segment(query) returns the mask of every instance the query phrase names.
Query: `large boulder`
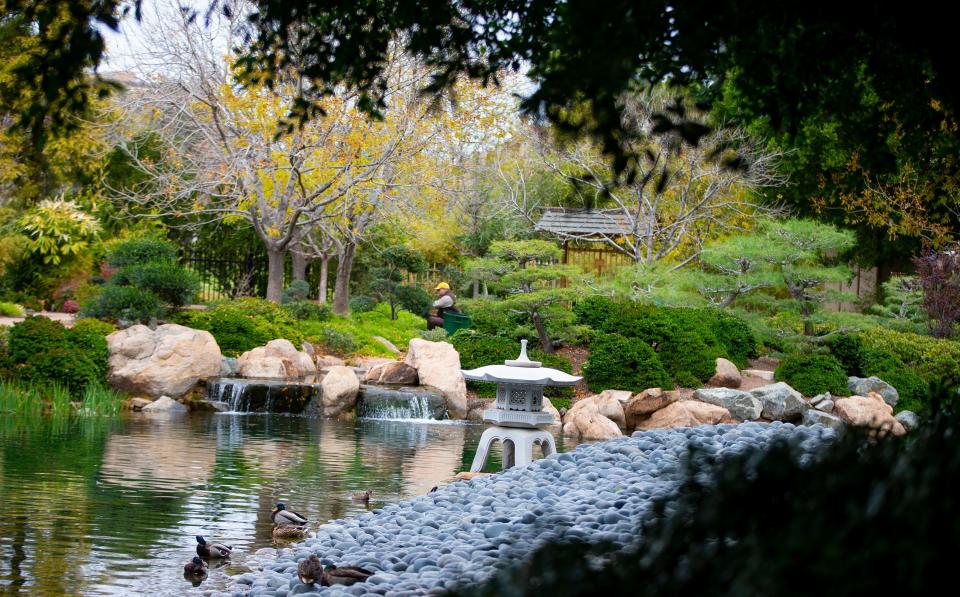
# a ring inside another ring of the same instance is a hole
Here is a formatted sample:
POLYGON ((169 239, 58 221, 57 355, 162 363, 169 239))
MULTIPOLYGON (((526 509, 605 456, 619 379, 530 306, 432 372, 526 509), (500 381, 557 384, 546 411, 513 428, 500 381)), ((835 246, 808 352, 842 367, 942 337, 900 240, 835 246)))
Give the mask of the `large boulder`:
POLYGON ((875 392, 881 396, 886 404, 894 408, 899 400, 899 394, 896 388, 881 379, 874 376, 862 378, 852 376, 848 378, 848 389, 852 395, 861 396, 868 396, 870 392, 875 392))
POLYGON ((851 425, 865 427, 891 432, 895 435, 902 435, 906 432, 903 426, 892 414, 892 409, 879 394, 871 392, 872 396, 852 396, 848 398, 840 398, 835 401, 835 414, 851 425))
POLYGON ((711 425, 736 422, 725 408, 694 400, 685 400, 675 402, 652 414, 649 418, 638 425, 638 430, 649 430, 658 428, 693 427, 706 424, 711 425))
POLYGON ((680 392, 672 391, 665 391, 660 388, 650 388, 631 397, 624 408, 624 412, 626 420, 626 428, 631 429, 636 428, 637 425, 653 413, 680 399, 680 392))
POLYGON ((733 417, 742 421, 759 419, 763 409, 762 402, 750 393, 724 387, 719 388, 708 388, 700 389, 694 392, 693 398, 700 401, 727 409, 733 417))
POLYGON ((736 366, 730 361, 721 357, 716 358, 715 374, 708 380, 708 384, 716 387, 739 388, 742 383, 742 377, 740 372, 736 366))
POLYGON ((416 370, 421 384, 435 387, 443 393, 447 402, 448 413, 451 418, 462 419, 467 415, 466 385, 462 375, 459 354, 450 343, 442 342, 434 342, 414 337, 409 343, 405 363, 416 370))
POLYGON ((390 362, 374 366, 364 374, 364 382, 369 383, 387 384, 414 385, 418 385, 418 377, 417 370, 403 362, 390 362))
POLYGON ((358 377, 352 368, 344 366, 332 366, 320 383, 322 408, 324 417, 336 417, 345 412, 352 412, 355 406, 360 385, 358 377))
POLYGON ((608 390, 600 394, 584 398, 573 404, 564 417, 564 420, 571 416, 575 416, 579 411, 586 409, 595 409, 598 414, 610 420, 617 425, 619 429, 624 429, 626 425, 624 410, 619 401, 617 393, 608 390))
MULTIPOLYGON (((603 440, 621 436, 621 430, 617 423, 601 413, 601 402, 597 400, 598 396, 594 396, 576 402, 563 417, 563 434, 578 439, 603 440)), ((613 397, 607 398, 616 401, 613 397)))
POLYGON ((746 369, 741 372, 742 377, 744 375, 761 379, 768 381, 774 381, 774 371, 763 370, 757 369, 746 369))
POLYGON ((184 395, 201 380, 218 376, 221 369, 221 352, 213 336, 207 331, 197 330, 174 324, 164 324, 153 330, 143 325, 136 325, 110 334, 107 338, 109 350, 109 381, 113 387, 131 394, 155 397, 166 396, 178 397, 184 395))
POLYGON ((307 353, 298 351, 291 342, 285 339, 277 339, 269 342, 263 347, 258 347, 244 353, 238 358, 239 376, 250 378, 286 379, 297 378, 315 374, 317 370, 314 361, 307 353))
POLYGON ((789 421, 795 421, 800 419, 809 406, 803 399, 801 394, 784 382, 780 382, 753 389, 750 393, 762 403, 762 417, 772 420, 789 421))

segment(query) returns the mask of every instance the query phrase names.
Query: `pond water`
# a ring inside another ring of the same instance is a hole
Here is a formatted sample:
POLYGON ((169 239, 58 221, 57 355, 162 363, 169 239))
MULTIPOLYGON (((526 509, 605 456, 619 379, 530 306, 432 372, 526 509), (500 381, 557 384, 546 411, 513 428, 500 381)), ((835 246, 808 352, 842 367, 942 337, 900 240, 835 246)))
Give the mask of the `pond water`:
MULTIPOLYGON (((224 586, 229 575, 247 571, 244 557, 260 548, 276 546, 271 535, 270 509, 281 500, 313 521, 327 522, 428 492, 433 486, 447 484, 458 471, 468 470, 484 424, 364 419, 348 422, 279 415, 196 414, 172 419, 135 414, 116 420, 68 420, 0 418, 0 594, 57 595, 193 595, 224 586), (214 570, 198 589, 182 578, 182 566, 195 554, 197 533, 236 547, 229 564, 214 570), (369 489, 374 493, 368 506, 351 500, 351 493, 369 489)), ((487 470, 499 469, 499 453, 494 453, 487 470)), ((562 438, 557 437, 558 450, 563 450, 562 438)))

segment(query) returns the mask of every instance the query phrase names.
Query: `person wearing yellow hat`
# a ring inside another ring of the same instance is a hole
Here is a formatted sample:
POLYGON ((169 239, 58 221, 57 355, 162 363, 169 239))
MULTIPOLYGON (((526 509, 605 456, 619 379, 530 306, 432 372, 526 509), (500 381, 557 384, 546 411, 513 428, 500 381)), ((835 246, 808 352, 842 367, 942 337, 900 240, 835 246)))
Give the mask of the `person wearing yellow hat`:
POLYGON ((432 329, 443 326, 443 313, 448 312, 459 313, 460 311, 455 306, 456 300, 456 296, 451 290, 449 284, 445 282, 441 282, 434 288, 438 296, 437 300, 433 302, 433 307, 437 309, 436 315, 432 315, 428 317, 428 329, 432 329))

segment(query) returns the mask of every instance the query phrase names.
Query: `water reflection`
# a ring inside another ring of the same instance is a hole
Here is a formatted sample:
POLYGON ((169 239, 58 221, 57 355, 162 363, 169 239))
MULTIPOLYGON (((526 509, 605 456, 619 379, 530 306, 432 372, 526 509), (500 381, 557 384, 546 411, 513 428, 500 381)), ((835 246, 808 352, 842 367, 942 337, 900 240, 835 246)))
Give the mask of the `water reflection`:
POLYGON ((243 570, 245 555, 273 544, 269 514, 276 501, 283 501, 312 520, 323 522, 352 515, 419 494, 449 481, 457 471, 468 469, 483 426, 452 423, 434 424, 363 419, 351 423, 274 415, 213 415, 172 418, 136 416, 118 421, 18 419, 0 419, 0 498, 7 512, 0 519, 0 593, 47 595, 198 594, 225 584, 227 574, 243 570), (195 589, 182 576, 182 566, 193 556, 197 533, 236 546, 230 566, 210 569, 209 579, 195 589), (350 500, 351 493, 372 490, 370 506, 350 500))

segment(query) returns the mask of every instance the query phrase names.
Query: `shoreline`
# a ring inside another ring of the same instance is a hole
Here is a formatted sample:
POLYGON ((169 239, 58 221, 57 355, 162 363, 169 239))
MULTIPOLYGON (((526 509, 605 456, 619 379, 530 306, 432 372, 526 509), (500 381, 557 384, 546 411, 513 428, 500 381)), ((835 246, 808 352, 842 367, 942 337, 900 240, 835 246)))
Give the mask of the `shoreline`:
POLYGON ((778 422, 748 423, 653 430, 597 443, 580 445, 576 449, 535 461, 528 466, 451 484, 430 493, 355 517, 322 524, 314 536, 294 546, 249 556, 261 569, 231 577, 228 591, 210 591, 214 597, 245 595, 423 595, 484 581, 501 569, 523 559, 544 542, 560 538, 613 542, 625 546, 637 540, 636 531, 654 500, 672 493, 682 479, 682 462, 692 442, 719 456, 741 452, 787 434, 804 439, 804 449, 813 452, 820 443, 836 437, 836 431, 822 426, 801 426, 778 422), (296 563, 314 553, 326 564, 361 566, 377 573, 366 582, 349 587, 309 587, 297 581, 296 563))

